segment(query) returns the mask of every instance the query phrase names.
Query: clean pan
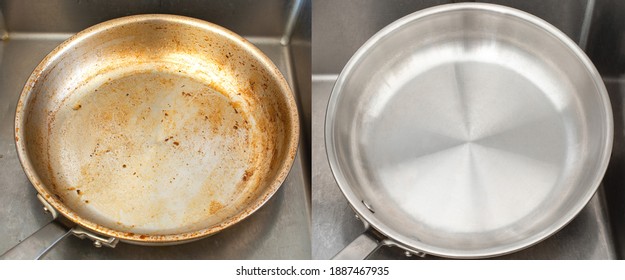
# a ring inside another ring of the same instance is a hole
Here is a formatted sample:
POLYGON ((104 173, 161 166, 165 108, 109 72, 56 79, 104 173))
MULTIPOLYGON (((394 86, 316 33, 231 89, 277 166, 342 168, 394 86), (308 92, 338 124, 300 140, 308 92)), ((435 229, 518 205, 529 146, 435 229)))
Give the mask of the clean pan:
POLYGON ((609 161, 613 138, 613 121, 610 103, 604 84, 592 63, 578 46, 559 30, 535 16, 510 8, 495 5, 470 3, 438 6, 409 15, 391 24, 376 34, 359 49, 341 73, 332 92, 326 117, 325 139, 331 168, 341 190, 369 230, 339 254, 336 258, 363 258, 380 245, 398 246, 412 252, 457 258, 474 258, 495 256, 520 250, 549 237, 570 222, 590 200, 599 186, 609 161))

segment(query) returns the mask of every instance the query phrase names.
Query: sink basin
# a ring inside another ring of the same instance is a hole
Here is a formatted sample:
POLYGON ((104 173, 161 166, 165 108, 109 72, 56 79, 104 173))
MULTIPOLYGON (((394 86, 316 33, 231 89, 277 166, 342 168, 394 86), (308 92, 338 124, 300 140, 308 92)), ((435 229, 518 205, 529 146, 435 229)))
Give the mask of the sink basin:
MULTIPOLYGON (((313 4, 313 34, 312 153, 312 168, 313 180, 312 199, 313 217, 312 256, 316 259, 327 259, 333 256, 358 236, 364 229, 363 224, 354 217, 354 213, 340 191, 329 168, 324 143, 324 122, 327 103, 335 81, 344 65, 361 45, 371 36, 390 23, 410 13, 439 4, 451 3, 455 1, 365 1, 351 0, 343 1, 315 0, 313 4)), ((498 257, 498 259, 615 259, 621 256, 618 239, 612 236, 625 235, 625 192, 616 186, 625 179, 615 166, 611 166, 602 185, 591 201, 573 221, 553 236, 533 246, 518 252, 498 257)), ((597 37, 592 33, 601 29, 594 27, 599 19, 597 15, 614 9, 606 5, 595 5, 595 1, 503 1, 478 1, 510 6, 538 16, 554 25, 576 42, 583 49, 589 49, 597 37)), ((614 82, 605 76, 616 117, 623 117, 620 94, 625 93, 625 86, 619 82, 614 82)), ((420 259, 396 247, 382 247, 369 257, 376 259, 420 259)), ((623 132, 623 119, 615 121, 615 134, 619 134, 614 141, 615 149, 611 164, 623 158, 625 150, 623 132)), ((615 15, 611 19, 619 18, 615 15)), ((431 259, 436 257, 426 256, 431 259)))

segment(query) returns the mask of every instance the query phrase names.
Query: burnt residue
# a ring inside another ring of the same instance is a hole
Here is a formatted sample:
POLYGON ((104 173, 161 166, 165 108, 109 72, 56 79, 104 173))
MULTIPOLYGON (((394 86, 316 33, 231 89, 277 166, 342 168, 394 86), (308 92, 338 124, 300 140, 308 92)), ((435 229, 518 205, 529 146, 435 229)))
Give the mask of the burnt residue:
POLYGON ((246 170, 243 175, 242 178, 243 181, 247 181, 254 173, 254 171, 252 170, 246 170))
POLYGON ((217 201, 211 201, 208 211, 209 211, 209 214, 214 214, 223 208, 224 208, 224 205, 217 201))
MULTIPOLYGON (((252 193, 254 195, 245 194, 241 197, 249 197, 261 203, 268 199, 268 194, 273 193, 280 182, 273 182, 274 178, 277 181, 283 180, 286 173, 283 169, 288 169, 289 163, 274 164, 276 157, 278 162, 285 162, 293 158, 288 156, 295 150, 287 146, 282 146, 282 141, 287 142, 294 137, 288 134, 298 129, 292 129, 272 128, 273 123, 278 123, 275 125, 288 125, 289 117, 286 117, 286 123, 279 124, 283 120, 279 117, 268 118, 267 116, 276 116, 274 109, 267 109, 268 107, 275 106, 274 101, 270 98, 283 98, 280 92, 276 90, 275 84, 267 87, 262 78, 249 79, 257 82, 255 86, 254 83, 247 84, 246 71, 249 71, 250 63, 252 68, 262 68, 267 63, 261 63, 245 60, 251 57, 246 53, 251 45, 244 48, 224 48, 227 44, 222 43, 219 38, 212 35, 207 40, 213 45, 222 49, 213 53, 207 52, 201 54, 210 58, 210 54, 221 54, 217 59, 216 63, 221 63, 220 68, 224 73, 232 70, 240 65, 247 66, 241 71, 237 70, 237 75, 241 74, 241 77, 237 76, 240 89, 238 93, 239 98, 235 101, 231 100, 234 104, 238 104, 242 106, 232 106, 233 113, 243 115, 238 119, 241 123, 235 124, 224 115, 232 115, 232 111, 226 105, 223 112, 212 119, 208 116, 214 116, 211 114, 206 114, 190 118, 196 121, 201 120, 206 120, 207 122, 202 121, 203 128, 199 132, 190 131, 196 133, 202 133, 202 137, 209 142, 214 137, 232 137, 232 135, 241 135, 245 142, 239 146, 227 147, 223 147, 233 150, 232 155, 244 154, 261 153, 262 154, 247 162, 251 170, 256 170, 256 173, 246 171, 241 177, 237 176, 232 176, 237 179, 241 178, 245 183, 243 188, 247 190, 253 190, 260 189, 260 191, 252 193), (230 62, 223 61, 224 51, 232 51, 224 55, 230 62), (259 109, 258 103, 265 103, 265 108, 259 109), (253 92, 257 90, 264 90, 269 93, 253 92), (269 151, 267 155, 262 155, 265 151, 269 151), (277 157, 276 154, 282 154, 282 157, 277 157), (284 138, 278 142, 277 138, 284 138), (261 96, 256 99, 255 95, 261 96), (213 126, 218 129, 212 130, 213 126), (250 89, 246 88, 250 85, 250 89)), ((218 231, 238 221, 248 215, 251 211, 245 210, 240 213, 230 216, 222 222, 213 226, 183 234, 159 235, 153 235, 145 234, 140 237, 129 234, 127 239, 147 241, 148 242, 168 242, 201 237, 218 231)), ((98 151, 102 157, 97 157, 89 160, 89 161, 102 163, 106 159, 110 164, 101 166, 95 163, 91 167, 92 173, 86 174, 91 176, 90 180, 95 176, 100 176, 107 177, 107 172, 101 168, 106 167, 115 170, 121 165, 119 154, 125 151, 123 149, 133 150, 133 146, 126 143, 116 143, 119 145, 112 145, 106 142, 102 142, 103 146, 98 151), (117 156, 117 160, 111 161, 109 160, 117 156)), ((173 36, 178 36, 178 42, 174 41, 173 47, 177 53, 184 53, 191 54, 195 50, 195 46, 191 47, 185 44, 185 40, 194 40, 179 35, 178 29, 174 28, 171 30, 166 30, 162 31, 163 43, 165 38, 169 39, 173 36)), ((129 45, 124 49, 119 49, 118 53, 132 57, 141 58, 158 57, 165 51, 173 51, 167 45, 157 49, 158 54, 154 53, 145 53, 141 57, 143 51, 148 50, 139 44, 137 48, 133 43, 132 49, 129 45)), ((70 210, 62 206, 62 212, 66 214, 71 220, 76 220, 82 225, 92 230, 111 236, 118 236, 120 232, 83 220, 70 210)), ((184 140, 185 145, 176 150, 176 153, 185 151, 185 149, 189 149, 201 151, 202 147, 196 145, 182 134, 172 134, 176 137, 175 141, 172 137, 165 138, 165 143, 169 140, 177 146, 184 140)), ((136 105, 141 103, 137 101, 143 93, 137 94, 125 92, 122 89, 118 94, 119 97, 128 96, 118 101, 136 105)), ((185 97, 194 96, 187 101, 194 102, 198 96, 205 93, 193 89, 193 84, 189 84, 184 88, 186 94, 181 94, 185 97)), ((95 202, 93 207, 102 207, 102 202, 93 198, 91 189, 81 185, 89 195, 95 202)), ((90 115, 86 112, 92 113, 91 104, 85 102, 81 105, 86 106, 84 112, 74 115, 81 116, 90 115)), ((211 203, 207 208, 206 202, 201 209, 207 209, 211 212, 216 212, 220 205, 211 203)), ((141 176, 147 178, 151 175, 144 170, 149 170, 150 163, 145 163, 144 169, 140 169, 141 176)), ((196 156, 213 156, 216 151, 204 149, 206 153, 199 154, 196 156)), ((138 121, 150 121, 150 117, 147 113, 146 115, 139 116, 138 121)), ((172 119, 178 119, 177 113, 169 113, 168 121, 172 119)), ((66 185, 67 181, 60 176, 59 182, 60 186, 66 185)), ((127 119, 118 114, 113 120, 117 121, 127 119)), ((229 97, 234 94, 231 92, 224 92, 225 96, 229 97)), ((293 113, 289 113, 287 109, 279 109, 287 111, 286 116, 293 116, 293 113)), ((259 205, 255 203, 249 209, 256 209, 259 205)), ((111 129, 115 125, 119 127, 124 124, 114 124, 107 128, 111 129)), ((169 26, 159 22, 159 25, 148 25, 151 26, 169 26)), ((174 109, 177 109, 180 104, 172 104, 174 109)), ((164 115, 158 115, 156 122, 160 122, 160 118, 164 115)), ((176 84, 177 88, 183 88, 185 85, 176 84)), ((95 156, 87 151, 84 155, 95 156)), ((160 137, 165 137, 169 134, 161 134, 160 137)), ((104 76, 109 69, 101 73, 104 76)), ((125 172, 126 176, 130 176, 130 172, 125 172)), ((99 123, 94 123, 94 127, 100 125, 99 123)), ((113 133, 109 131, 109 135, 118 135, 113 133)), ((84 203, 89 203, 89 200, 83 200, 84 203)), ((149 45, 154 46, 154 42, 150 42, 149 45)), ((137 34, 135 31, 127 34, 137 34)), ((107 32, 107 34, 114 34, 114 32, 107 32)), ((293 141, 291 141, 289 145, 293 146, 293 141)), ((167 147, 160 142, 160 146, 167 147)), ((128 163, 127 158, 122 159, 128 163)), ((288 91, 286 97, 290 97, 288 91)), ((101 123, 107 123, 103 119, 101 123)), ((62 127, 58 123, 56 127, 62 127)), ((162 71, 162 69, 158 69, 155 71, 162 71)), ((277 81, 283 83, 282 79, 277 81)), ((136 171, 131 174, 136 175, 136 171)), ((196 155, 193 151, 192 156, 196 155)), ((96 142, 90 142, 91 145, 96 142)), ((65 108, 69 107, 64 104, 65 108)), ((131 162, 128 166, 132 166, 131 162)), ((199 104, 194 104, 200 107, 199 104)), ((155 94, 151 92, 148 94, 155 94)), ((178 93, 175 94, 180 97, 178 93)))

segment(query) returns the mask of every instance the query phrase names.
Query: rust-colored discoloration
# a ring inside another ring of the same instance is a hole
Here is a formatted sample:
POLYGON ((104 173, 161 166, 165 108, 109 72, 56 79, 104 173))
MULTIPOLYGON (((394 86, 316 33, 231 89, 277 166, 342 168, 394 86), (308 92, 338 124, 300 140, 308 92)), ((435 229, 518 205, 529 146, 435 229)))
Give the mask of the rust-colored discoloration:
POLYGON ((253 174, 254 173, 253 170, 246 170, 243 175, 242 178, 243 181, 247 181, 253 174))
MULTIPOLYGON (((86 228, 104 235, 137 242, 164 243, 197 239, 214 233, 239 221, 256 210, 276 191, 286 176, 295 155, 299 130, 297 113, 291 93, 279 72, 264 55, 243 39, 227 30, 198 21, 167 15, 158 21, 141 21, 154 16, 139 16, 106 24, 82 32, 72 39, 80 42, 72 45, 76 57, 52 63, 53 55, 48 56, 33 72, 18 103, 16 118, 16 142, 27 135, 18 145, 18 152, 27 149, 36 161, 25 163, 25 171, 35 187, 64 216, 86 228), (183 228, 146 232, 142 222, 158 218, 182 221, 183 228), (81 46, 80 37, 95 35, 119 45, 81 46), (70 78, 64 87, 42 91, 40 84, 48 79, 70 78), (192 198, 178 214, 169 206, 171 199, 182 197, 192 198), (104 220, 94 217, 93 213, 107 214, 107 208, 143 217, 109 216, 104 220), (81 69, 99 63, 84 78, 73 74, 70 65, 78 63, 81 69), (198 180, 198 192, 179 193, 190 181, 184 178, 198 180), (56 184, 62 186, 79 185, 81 192, 55 192, 56 184), (57 95, 64 97, 43 110, 35 109, 57 95), (171 182, 172 192, 161 188, 158 180, 161 176, 171 182), (144 210, 142 204, 167 206, 144 210), (55 71, 62 71, 68 75, 49 75, 55 71), (161 193, 161 201, 149 195, 161 193), (134 40, 114 40, 125 36, 134 40), (129 166, 132 172, 120 172, 129 166)), ((68 46, 67 41, 54 51, 58 53, 68 46)))
POLYGON ((219 211, 223 208, 224 208, 224 205, 217 201, 211 201, 210 204, 209 209, 209 213, 212 214, 213 214, 219 211))
POLYGON ((73 106, 72 107, 73 110, 78 110, 82 108, 82 105, 80 104, 76 104, 73 106))

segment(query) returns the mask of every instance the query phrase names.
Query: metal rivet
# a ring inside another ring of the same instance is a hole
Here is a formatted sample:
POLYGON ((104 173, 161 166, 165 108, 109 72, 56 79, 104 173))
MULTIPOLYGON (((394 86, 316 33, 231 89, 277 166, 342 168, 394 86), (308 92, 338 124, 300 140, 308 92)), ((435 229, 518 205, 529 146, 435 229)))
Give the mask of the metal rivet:
POLYGON ((102 243, 98 240, 95 240, 97 241, 93 241, 95 242, 93 243, 96 248, 100 248, 102 247, 102 243))
POLYGON ((412 257, 413 256, 411 252, 407 251, 405 251, 404 254, 406 257, 412 257))
POLYGON ((45 213, 49 213, 50 212, 48 208, 44 206, 43 209, 45 213))
POLYGON ((361 201, 366 208, 372 213, 375 213, 374 209, 369 204, 363 200, 361 201))

